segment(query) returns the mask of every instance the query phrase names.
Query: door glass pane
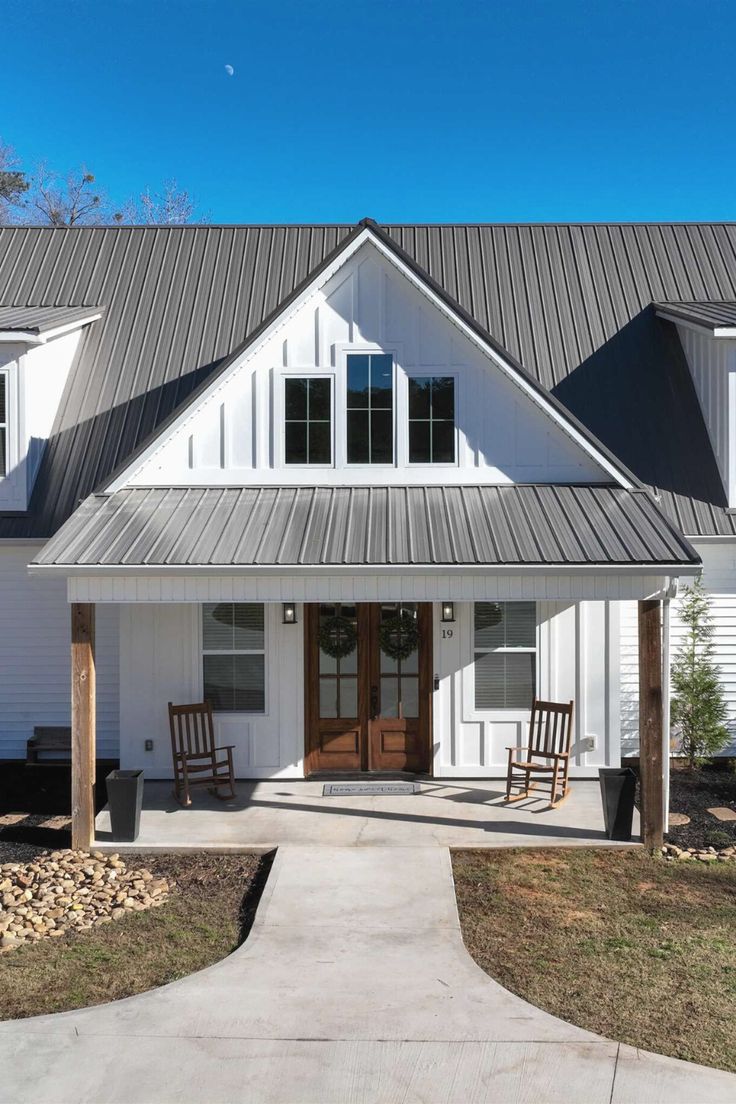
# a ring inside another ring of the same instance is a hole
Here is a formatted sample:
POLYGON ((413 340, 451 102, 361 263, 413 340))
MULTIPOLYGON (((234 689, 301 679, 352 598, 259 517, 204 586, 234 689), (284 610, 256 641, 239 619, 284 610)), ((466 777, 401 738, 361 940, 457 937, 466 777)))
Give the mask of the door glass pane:
POLYGON ((340 691, 340 700, 339 704, 340 716, 343 718, 356 718, 358 714, 358 703, 357 678, 351 677, 343 677, 339 679, 340 691))
POLYGON ((401 680, 401 694, 402 716, 408 718, 414 718, 418 717, 418 678, 404 676, 401 680))
POLYGON ((384 677, 381 678, 381 687, 380 716, 387 718, 393 718, 398 717, 399 691, 399 679, 394 677, 384 677))
POLYGON ((323 718, 335 718, 338 716, 337 709, 337 689, 338 683, 336 679, 330 678, 320 678, 319 683, 319 715, 323 718))

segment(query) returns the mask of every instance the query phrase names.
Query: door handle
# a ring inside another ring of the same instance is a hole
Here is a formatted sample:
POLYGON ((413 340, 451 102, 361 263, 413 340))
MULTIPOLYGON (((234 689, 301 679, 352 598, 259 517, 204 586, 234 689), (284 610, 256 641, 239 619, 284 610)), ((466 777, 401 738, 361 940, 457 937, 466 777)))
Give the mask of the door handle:
POLYGON ((372 684, 370 692, 370 710, 372 719, 376 718, 378 714, 378 686, 372 684))

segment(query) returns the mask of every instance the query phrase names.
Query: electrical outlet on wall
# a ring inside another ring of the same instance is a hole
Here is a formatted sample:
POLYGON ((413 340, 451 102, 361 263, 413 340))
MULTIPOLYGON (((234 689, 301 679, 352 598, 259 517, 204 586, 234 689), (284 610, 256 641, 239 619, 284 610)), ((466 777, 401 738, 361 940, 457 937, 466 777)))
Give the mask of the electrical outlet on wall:
POLYGON ((591 752, 595 750, 596 738, 594 735, 585 735, 580 742, 580 747, 582 752, 591 752))
POLYGON ((145 739, 144 745, 145 751, 152 751, 154 746, 153 739, 145 739))

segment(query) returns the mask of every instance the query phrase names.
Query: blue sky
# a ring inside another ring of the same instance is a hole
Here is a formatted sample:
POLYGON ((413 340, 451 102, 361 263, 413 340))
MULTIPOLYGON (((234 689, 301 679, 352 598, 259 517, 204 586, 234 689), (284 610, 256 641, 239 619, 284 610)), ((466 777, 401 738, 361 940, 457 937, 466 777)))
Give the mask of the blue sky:
POLYGON ((42 157, 59 170, 85 163, 117 200, 174 176, 217 222, 356 221, 367 214, 381 221, 505 221, 735 218, 736 146, 733 141, 735 4, 730 0, 639 0, 635 2, 412 0, 311 0, 255 3, 248 0, 70 0, 3 0, 3 37, 17 48, 2 52, 0 138, 14 146, 28 167, 42 157))

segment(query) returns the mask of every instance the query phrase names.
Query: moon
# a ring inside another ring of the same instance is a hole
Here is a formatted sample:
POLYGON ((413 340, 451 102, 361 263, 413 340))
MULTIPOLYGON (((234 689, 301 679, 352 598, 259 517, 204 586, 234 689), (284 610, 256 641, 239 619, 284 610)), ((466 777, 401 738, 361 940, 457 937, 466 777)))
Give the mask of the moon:
POLYGON ((230 64, 226 64, 224 67, 227 75, 231 77, 234 76, 234 67, 230 64))

